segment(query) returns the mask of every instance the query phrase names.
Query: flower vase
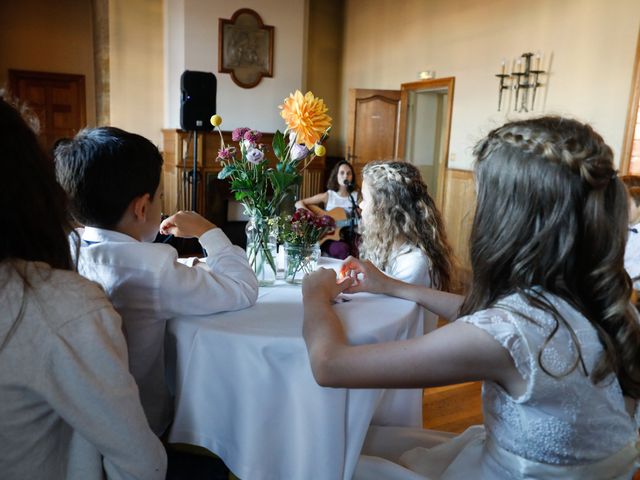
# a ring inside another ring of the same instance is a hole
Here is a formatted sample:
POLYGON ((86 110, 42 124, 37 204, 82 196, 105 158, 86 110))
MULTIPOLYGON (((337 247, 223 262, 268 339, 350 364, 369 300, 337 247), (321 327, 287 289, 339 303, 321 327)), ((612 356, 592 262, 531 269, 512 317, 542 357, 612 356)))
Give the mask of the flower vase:
POLYGON ((285 255, 285 281, 292 284, 300 284, 305 274, 312 272, 317 268, 318 261, 320 257, 320 248, 318 243, 310 244, 294 244, 284 243, 285 255))
POLYGON ((274 284, 276 279, 277 235, 276 227, 274 221, 268 218, 256 216, 252 216, 248 222, 246 228, 247 241, 246 250, 249 263, 256 275, 260 286, 269 286, 274 284))

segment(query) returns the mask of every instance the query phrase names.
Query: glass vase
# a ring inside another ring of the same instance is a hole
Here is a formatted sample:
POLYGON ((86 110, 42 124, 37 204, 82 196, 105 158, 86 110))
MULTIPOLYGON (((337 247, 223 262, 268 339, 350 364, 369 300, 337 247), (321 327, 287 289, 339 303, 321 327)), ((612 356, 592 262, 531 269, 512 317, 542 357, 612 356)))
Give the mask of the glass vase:
POLYGON ((305 274, 312 272, 317 268, 318 261, 320 257, 320 248, 317 243, 311 244, 292 244, 284 243, 285 261, 285 281, 292 284, 300 284, 305 274))
POLYGON ((276 279, 277 233, 276 223, 271 219, 258 216, 252 216, 248 222, 246 228, 246 233, 247 239, 246 250, 249 263, 256 275, 260 286, 269 286, 274 284, 276 279))

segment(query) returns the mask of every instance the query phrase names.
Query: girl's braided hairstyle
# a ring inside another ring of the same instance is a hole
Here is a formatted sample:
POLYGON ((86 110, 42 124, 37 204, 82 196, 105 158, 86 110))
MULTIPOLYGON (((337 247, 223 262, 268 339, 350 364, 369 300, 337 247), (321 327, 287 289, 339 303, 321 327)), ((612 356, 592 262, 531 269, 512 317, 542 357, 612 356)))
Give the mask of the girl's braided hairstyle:
MULTIPOLYGON (((470 252, 473 274, 471 289, 461 309, 463 315, 493 306, 502 298, 515 292, 525 296, 531 305, 547 310, 556 319, 556 328, 550 333, 547 344, 562 323, 571 332, 578 353, 574 364, 565 374, 580 366, 587 373, 575 333, 549 302, 535 292, 534 285, 565 299, 583 314, 597 331, 605 351, 590 375, 595 384, 614 372, 625 394, 640 399, 640 330, 636 313, 630 303, 631 283, 623 265, 628 213, 626 191, 614 168, 612 151, 591 127, 574 120, 557 117, 543 117, 509 123, 493 131, 476 146, 477 209, 470 240, 470 252)), ((542 369, 551 374, 542 363, 542 350, 537 357, 542 369)))
POLYGON ((363 168, 363 181, 367 182, 377 214, 367 224, 362 232, 361 257, 369 259, 382 270, 388 269, 393 261, 394 248, 405 243, 417 246, 430 258, 430 274, 434 286, 443 290, 449 290, 452 282, 452 251, 448 243, 441 215, 430 196, 417 168, 411 164, 401 161, 370 162, 363 168))

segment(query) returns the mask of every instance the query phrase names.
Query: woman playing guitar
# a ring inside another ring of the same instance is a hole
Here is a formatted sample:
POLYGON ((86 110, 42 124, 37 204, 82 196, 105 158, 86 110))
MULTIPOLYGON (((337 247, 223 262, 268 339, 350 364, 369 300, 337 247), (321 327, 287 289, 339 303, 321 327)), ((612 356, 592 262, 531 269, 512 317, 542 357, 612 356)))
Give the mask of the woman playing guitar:
POLYGON ((321 249, 324 254, 334 258, 345 259, 350 255, 357 256, 357 236, 355 228, 359 214, 357 210, 358 194, 356 188, 355 175, 352 165, 343 159, 336 164, 332 170, 327 183, 327 191, 298 201, 295 203, 296 208, 306 208, 317 214, 328 214, 335 219, 338 227, 333 235, 326 236, 321 242, 321 249), (318 207, 320 203, 324 205, 325 211, 318 207))

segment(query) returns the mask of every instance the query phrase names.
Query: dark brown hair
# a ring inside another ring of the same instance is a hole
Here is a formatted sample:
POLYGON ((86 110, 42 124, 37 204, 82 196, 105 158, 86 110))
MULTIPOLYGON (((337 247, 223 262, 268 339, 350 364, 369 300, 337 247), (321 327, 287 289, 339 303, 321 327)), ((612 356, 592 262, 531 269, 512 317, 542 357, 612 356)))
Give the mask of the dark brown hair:
POLYGON ((113 127, 99 127, 81 130, 73 139, 59 143, 55 150, 56 171, 58 180, 69 196, 71 211, 75 220, 83 225, 112 229, 118 224, 131 201, 135 198, 148 193, 152 199, 160 183, 163 159, 156 146, 142 136, 113 127))
POLYGON ((4 232, 0 240, 0 262, 12 259, 22 259, 28 261, 40 261, 59 269, 73 269, 68 239, 71 228, 67 213, 67 198, 63 190, 56 181, 53 162, 41 146, 35 133, 16 108, 3 99, 0 94, 0 160, 2 167, 0 178, 0 219, 4 232))
MULTIPOLYGON (((547 310, 556 321, 556 327, 547 340, 547 344, 561 325, 569 329, 580 357, 565 374, 571 373, 580 364, 587 375, 575 334, 569 325, 543 296, 534 294, 531 288, 536 286, 567 301, 585 316, 597 331, 604 352, 590 376, 596 384, 612 373, 616 374, 624 393, 633 398, 640 398, 640 328, 630 303, 631 283, 623 265, 627 226, 627 198, 625 188, 615 172, 612 151, 591 127, 577 121, 556 117, 545 117, 509 123, 493 131, 476 146, 477 209, 470 238, 470 252, 473 279, 470 291, 461 309, 463 315, 494 306, 500 299, 518 292, 533 306, 547 310)), ((551 375, 542 362, 542 351, 537 359, 542 369, 551 375)))
POLYGON ((350 163, 345 160, 341 160, 332 169, 327 182, 327 190, 339 191, 340 186, 337 179, 339 168, 343 165, 348 165, 351 170, 352 174, 353 190, 357 190, 357 183, 356 178, 355 171, 353 167, 350 163))

